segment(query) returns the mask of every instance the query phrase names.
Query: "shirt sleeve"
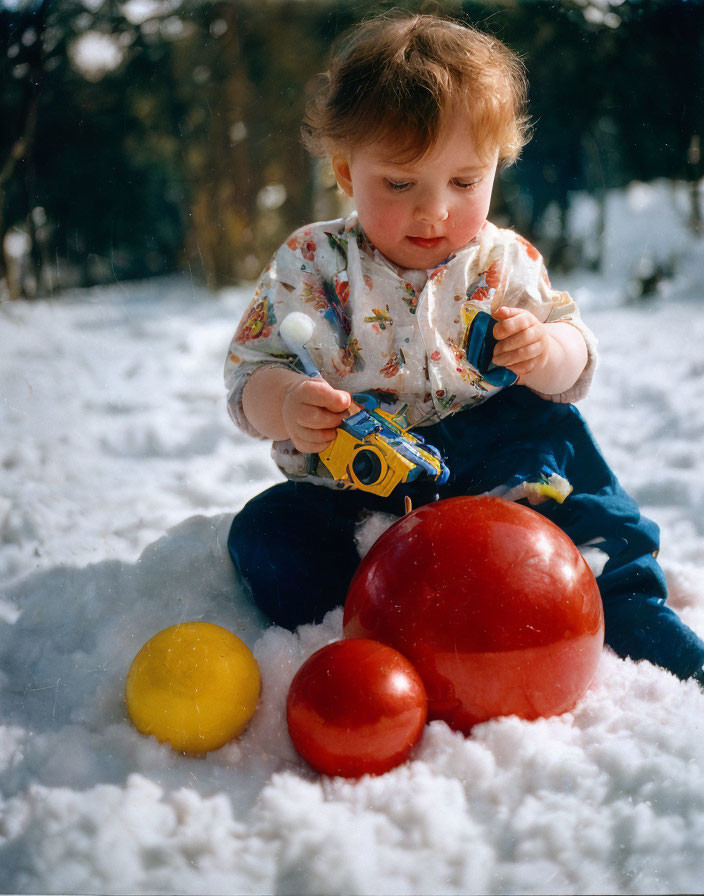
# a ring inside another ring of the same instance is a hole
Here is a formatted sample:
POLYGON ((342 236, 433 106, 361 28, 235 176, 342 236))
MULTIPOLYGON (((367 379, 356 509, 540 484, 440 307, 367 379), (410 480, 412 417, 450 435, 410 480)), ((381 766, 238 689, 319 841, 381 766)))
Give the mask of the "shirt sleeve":
POLYGON ((590 328, 583 321, 578 307, 569 293, 553 289, 542 257, 536 248, 521 236, 509 232, 512 238, 505 247, 501 263, 501 284, 495 295, 494 306, 505 305, 512 307, 524 308, 534 314, 542 323, 565 322, 577 327, 586 342, 588 359, 585 367, 578 379, 571 388, 560 394, 539 394, 546 399, 563 403, 574 403, 587 395, 594 375, 597 359, 597 340, 590 328))
POLYGON ((312 225, 294 233, 276 253, 261 275, 253 297, 241 319, 229 348, 224 371, 228 412, 235 424, 245 432, 256 437, 262 437, 248 422, 242 408, 242 398, 248 379, 258 368, 266 366, 282 366, 294 370, 302 370, 297 358, 286 346, 280 336, 280 323, 292 311, 304 312, 315 324, 310 346, 325 345, 336 340, 341 316, 340 312, 341 302, 336 300, 338 291, 346 298, 344 277, 334 269, 344 267, 341 244, 330 238, 323 228, 312 225))

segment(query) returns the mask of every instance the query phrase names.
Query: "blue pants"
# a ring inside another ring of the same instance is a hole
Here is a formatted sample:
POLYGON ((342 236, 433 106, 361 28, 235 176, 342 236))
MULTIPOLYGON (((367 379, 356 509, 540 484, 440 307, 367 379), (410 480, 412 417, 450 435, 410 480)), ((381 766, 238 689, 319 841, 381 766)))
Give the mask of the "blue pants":
POLYGON ((372 510, 402 515, 404 495, 409 494, 415 507, 435 499, 488 492, 510 480, 517 471, 548 469, 568 479, 574 490, 561 505, 550 499, 534 508, 555 523, 579 546, 598 538, 609 558, 597 580, 604 606, 606 643, 619 655, 648 660, 684 679, 696 674, 704 665, 704 642, 667 606, 665 577, 655 558, 659 544, 659 527, 641 515, 635 502, 623 489, 605 461, 582 416, 574 406, 546 401, 523 387, 513 387, 499 393, 480 406, 459 413, 419 432, 443 453, 452 474, 445 486, 400 486, 388 499, 353 490, 340 491, 305 483, 289 481, 276 485, 251 500, 233 520, 228 543, 231 556, 256 603, 274 622, 291 630, 303 623, 320 621, 327 611, 344 603, 348 585, 360 560, 354 542, 355 526, 372 510))

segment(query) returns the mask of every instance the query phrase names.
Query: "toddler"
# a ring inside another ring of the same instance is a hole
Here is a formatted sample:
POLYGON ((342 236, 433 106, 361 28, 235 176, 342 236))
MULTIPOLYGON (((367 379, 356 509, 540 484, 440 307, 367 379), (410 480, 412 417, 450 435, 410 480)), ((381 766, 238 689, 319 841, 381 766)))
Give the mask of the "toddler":
POLYGON ((502 43, 465 25, 431 16, 401 14, 378 17, 357 27, 339 44, 321 92, 308 111, 304 136, 312 152, 330 158, 339 187, 353 200, 357 211, 343 219, 311 224, 293 233, 267 266, 233 339, 225 370, 230 415, 248 434, 273 441, 273 457, 287 479, 251 500, 234 519, 228 542, 232 559, 257 604, 276 623, 289 628, 320 619, 343 601, 360 556, 355 545, 355 527, 373 511, 401 514, 408 496, 415 506, 435 499, 486 492, 528 502, 564 530, 581 550, 601 559, 594 568, 604 605, 607 644, 620 655, 652 661, 682 678, 703 677, 704 644, 666 604, 666 581, 656 560, 659 532, 620 486, 573 403, 586 395, 595 367, 596 342, 569 294, 552 289, 540 254, 523 238, 486 220, 496 171, 515 161, 527 139, 526 84, 521 63, 502 43), (451 474, 442 485, 414 483, 399 486, 386 498, 336 484, 316 455, 332 442, 356 395, 364 393, 441 451, 451 474), (279 325, 292 310, 307 315, 315 328, 307 348, 322 377, 310 378, 280 336, 279 325), (479 365, 468 348, 469 327, 478 310, 494 317, 491 365, 479 365))

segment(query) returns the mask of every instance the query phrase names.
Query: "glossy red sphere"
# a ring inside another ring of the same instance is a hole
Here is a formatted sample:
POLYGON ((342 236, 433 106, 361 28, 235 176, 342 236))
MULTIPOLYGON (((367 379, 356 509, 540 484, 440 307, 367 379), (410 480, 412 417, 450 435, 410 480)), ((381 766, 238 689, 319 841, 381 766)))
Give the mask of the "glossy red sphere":
POLYGON ((602 604, 595 578, 574 544, 558 527, 528 507, 495 497, 455 497, 421 507, 401 518, 377 540, 363 560, 351 584, 344 611, 344 636, 373 638, 394 647, 412 662, 427 688, 430 719, 443 719, 454 728, 467 733, 475 724, 497 716, 515 714, 528 720, 571 710, 594 678, 603 647, 604 629, 602 604))
POLYGON ((312 767, 323 774, 356 777, 366 774, 381 774, 403 762, 421 736, 427 715, 427 697, 421 679, 407 659, 390 647, 368 639, 353 639, 335 642, 317 651, 300 667, 292 682, 287 699, 287 717, 290 736, 297 750, 312 767))

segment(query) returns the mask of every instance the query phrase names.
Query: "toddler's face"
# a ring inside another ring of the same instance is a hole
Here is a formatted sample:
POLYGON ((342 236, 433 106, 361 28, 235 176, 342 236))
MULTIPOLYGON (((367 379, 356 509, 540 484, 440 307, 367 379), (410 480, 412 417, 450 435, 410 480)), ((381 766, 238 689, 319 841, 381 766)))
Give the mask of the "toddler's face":
POLYGON ((333 157, 333 167, 341 188, 354 199, 362 228, 369 239, 389 260, 404 268, 427 269, 437 265, 476 236, 487 217, 496 170, 498 153, 488 162, 478 157, 466 123, 459 117, 444 127, 439 140, 430 152, 412 163, 400 162, 392 146, 383 142, 359 145, 348 154, 338 154, 333 157))

